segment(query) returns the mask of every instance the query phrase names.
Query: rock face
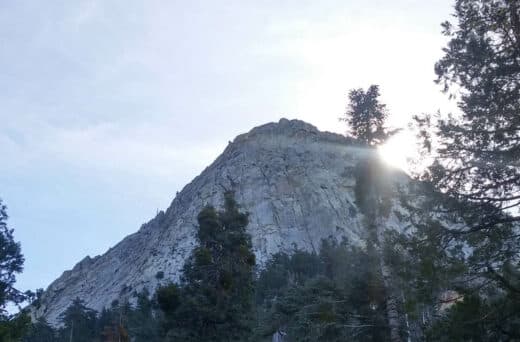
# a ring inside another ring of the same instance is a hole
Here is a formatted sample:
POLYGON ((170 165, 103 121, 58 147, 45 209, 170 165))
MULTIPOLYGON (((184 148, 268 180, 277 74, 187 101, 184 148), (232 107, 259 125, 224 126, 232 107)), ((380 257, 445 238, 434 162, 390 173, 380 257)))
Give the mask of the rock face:
MULTIPOLYGON (((355 141, 336 134, 318 131, 315 127, 301 121, 281 119, 279 123, 271 123, 255 128, 248 133, 238 136, 218 158, 176 196, 169 208, 141 227, 139 231, 127 237, 104 254, 93 258, 87 257, 51 284, 41 298, 41 305, 34 311, 35 317, 44 317, 52 324, 58 324, 59 316, 76 297, 83 299, 89 307, 99 311, 116 299, 132 299, 132 294, 148 287, 151 293, 159 284, 178 280, 184 262, 195 245, 196 219, 198 213, 207 203, 219 207, 225 190, 234 190, 237 201, 251 215, 248 230, 251 235, 258 262, 262 265, 273 253, 295 249, 316 250, 323 238, 332 237, 339 239, 346 237, 351 241, 361 243, 365 232, 362 222, 362 216, 355 204, 354 191, 355 180, 354 169, 359 161, 374 154, 373 150, 361 148, 355 141)), ((389 181, 401 183, 408 181, 403 173, 389 171, 389 181)), ((392 213, 388 218, 387 226, 396 229, 400 227, 399 220, 392 213)))

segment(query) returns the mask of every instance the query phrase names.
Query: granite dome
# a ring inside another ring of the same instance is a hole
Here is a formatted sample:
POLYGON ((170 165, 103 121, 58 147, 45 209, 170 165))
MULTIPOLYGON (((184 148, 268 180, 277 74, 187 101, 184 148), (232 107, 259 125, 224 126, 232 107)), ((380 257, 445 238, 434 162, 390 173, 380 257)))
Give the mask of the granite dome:
MULTIPOLYGON (((279 251, 290 251, 295 249, 316 250, 322 239, 332 236, 337 239, 347 238, 354 242, 362 243, 364 234, 362 216, 355 203, 353 188, 355 184, 354 169, 361 159, 374 155, 375 150, 363 148, 354 140, 334 133, 322 132, 310 124, 297 120, 282 119, 277 123, 270 123, 256 128, 235 138, 218 158, 180 192, 175 196, 168 210, 159 212, 157 216, 102 255, 91 258, 87 256, 71 270, 65 272, 47 288, 34 312, 36 317, 44 317, 52 324, 57 324, 60 315, 77 296, 93 309, 100 310, 116 299, 131 299, 134 293, 146 288, 152 293, 159 284, 177 280, 186 259, 195 245, 196 217, 202 207, 209 204, 220 207, 224 190, 234 190, 237 201, 250 216, 248 231, 251 235, 258 264, 263 265, 270 255, 279 251), (157 276, 161 271, 165 277, 157 276)), ((389 171, 389 180, 394 183, 406 182, 407 178, 403 173, 389 171)), ((387 227, 399 229, 401 224, 392 213, 388 218, 387 227)))

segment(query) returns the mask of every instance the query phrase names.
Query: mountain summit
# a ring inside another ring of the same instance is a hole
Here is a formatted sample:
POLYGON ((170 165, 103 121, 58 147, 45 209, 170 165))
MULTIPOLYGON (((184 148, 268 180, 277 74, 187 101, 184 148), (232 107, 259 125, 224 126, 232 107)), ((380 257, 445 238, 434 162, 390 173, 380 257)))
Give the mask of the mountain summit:
MULTIPOLYGON (((291 252, 295 249, 316 250, 324 238, 348 239, 362 245, 365 232, 361 214, 355 202, 355 169, 360 160, 374 156, 376 150, 364 148, 354 140, 334 133, 322 132, 310 124, 297 120, 282 119, 277 123, 265 124, 235 138, 220 156, 176 196, 167 210, 159 212, 157 216, 102 255, 91 258, 87 256, 70 270, 65 272, 47 288, 34 312, 36 317, 45 317, 50 324, 58 324, 60 314, 77 298, 83 299, 87 306, 98 311, 117 300, 132 300, 134 294, 146 288, 152 293, 158 285, 178 280, 184 262, 195 245, 196 220, 198 212, 206 205, 221 206, 224 191, 233 189, 237 201, 249 215, 248 231, 251 235, 257 261, 260 266, 266 262, 271 254, 281 251, 291 252)), ((388 170, 388 179, 392 184, 407 182, 407 177, 401 172, 388 170)), ((402 225, 393 212, 387 218, 386 227, 397 229, 402 225)))

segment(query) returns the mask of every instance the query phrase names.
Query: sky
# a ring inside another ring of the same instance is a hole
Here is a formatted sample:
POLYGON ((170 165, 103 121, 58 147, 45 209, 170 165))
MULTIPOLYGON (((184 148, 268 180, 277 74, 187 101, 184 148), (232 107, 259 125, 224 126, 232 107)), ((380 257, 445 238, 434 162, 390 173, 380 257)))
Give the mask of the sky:
MULTIPOLYGON (((304 120, 323 130, 343 133, 347 128, 337 120, 344 113, 349 89, 380 84, 383 101, 390 111, 389 125, 405 127, 413 114, 450 110, 452 105, 434 82, 433 65, 440 57, 446 40, 441 34, 440 23, 450 18, 453 1, 443 0, 362 0, 298 0, 216 1, 52 0, 48 1, 4 0, 0 3, 0 197, 8 207, 9 222, 25 256, 25 270, 18 278, 18 287, 24 289, 45 288, 57 277, 87 255, 93 256, 103 253, 171 203, 176 193, 216 158, 234 137, 256 126, 285 117, 304 120)), ((389 159, 400 161, 411 144, 404 132, 382 151, 389 159)))

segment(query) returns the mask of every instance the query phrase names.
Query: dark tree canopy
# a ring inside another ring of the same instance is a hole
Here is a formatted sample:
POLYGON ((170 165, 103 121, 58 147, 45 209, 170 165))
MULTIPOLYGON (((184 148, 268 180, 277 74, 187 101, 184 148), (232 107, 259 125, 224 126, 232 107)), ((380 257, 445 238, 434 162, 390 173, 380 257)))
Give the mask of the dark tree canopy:
POLYGON ((520 300, 520 237, 518 233, 520 198, 520 3, 516 0, 455 0, 454 23, 443 23, 444 33, 449 39, 444 55, 435 66, 437 81, 450 96, 457 99, 460 113, 436 121, 430 116, 416 120, 421 128, 420 135, 426 139, 426 149, 432 149, 434 161, 423 177, 430 182, 424 184, 423 199, 414 201, 421 204, 419 210, 413 209, 415 232, 408 249, 412 267, 405 268, 411 271, 418 266, 427 266, 419 273, 421 282, 428 278, 427 287, 419 286, 416 293, 430 295, 447 288, 455 289, 464 298, 429 330, 433 340, 479 340, 484 341, 517 340, 520 300), (460 223, 450 226, 449 221, 460 223), (431 135, 436 139, 432 145, 431 135))
POLYGON ((350 244, 345 240, 339 243, 332 239, 322 241, 319 253, 311 253, 297 250, 291 255, 276 253, 260 273, 257 282, 257 324, 254 341, 264 341, 276 334, 284 336, 283 341, 385 341, 389 334, 388 325, 385 320, 384 299, 385 294, 380 277, 374 277, 373 269, 366 262, 373 257, 366 251, 350 244))
POLYGON ((180 285, 175 284, 159 289, 157 295, 159 305, 166 317, 165 327, 167 340, 200 341, 237 341, 246 340, 251 333, 253 296, 253 269, 255 265, 255 257, 252 251, 251 239, 246 230, 248 223, 248 215, 240 211, 231 191, 224 194, 225 202, 223 211, 217 211, 212 207, 206 207, 198 215, 199 225, 197 235, 199 246, 195 248, 183 271, 183 278, 180 285))
POLYGON ((7 226, 7 221, 8 217, 5 206, 0 198, 0 315, 6 315, 5 307, 9 303, 17 304, 21 302, 26 298, 25 295, 14 287, 16 280, 16 275, 22 272, 23 268, 24 258, 21 252, 21 248, 19 243, 14 241, 13 230, 7 226))
MULTIPOLYGON (((444 90, 457 97, 461 115, 439 121, 438 129, 440 144, 437 161, 430 171, 431 178, 437 186, 459 199, 481 204, 488 209, 508 210, 509 218, 500 217, 497 221, 520 220, 517 210, 520 204, 520 2, 513 0, 457 0, 455 4, 455 25, 448 22, 443 23, 444 34, 451 39, 444 51, 444 56, 436 65, 437 82, 444 86, 444 90), (511 218, 511 212, 517 216, 511 218)), ((485 226, 493 223, 484 221, 485 226)))
POLYGON ((349 133, 356 138, 368 145, 377 145, 383 142, 391 135, 384 126, 386 119, 388 115, 386 105, 379 102, 379 98, 380 94, 378 85, 371 85, 366 91, 361 88, 353 89, 349 92, 349 103, 345 115, 341 120, 346 121, 349 127, 349 133))
POLYGON ((59 333, 59 337, 61 341, 71 340, 80 342, 81 341, 90 342, 95 340, 99 336, 96 336, 96 312, 86 306, 84 302, 77 297, 73 302, 61 315, 61 321, 64 326, 59 333))
POLYGON ((448 22, 443 23, 444 34, 450 38, 442 59, 436 64, 437 82, 444 85, 444 91, 449 92, 458 99, 460 114, 438 121, 436 127, 438 143, 434 162, 425 175, 435 187, 447 194, 452 201, 451 209, 456 209, 469 227, 454 233, 458 239, 464 239, 468 245, 473 245, 473 255, 479 255, 472 265, 477 266, 508 291, 512 290, 520 292, 520 276, 505 270, 511 267, 518 268, 519 236, 511 225, 520 222, 520 2, 509 0, 456 0, 455 5, 455 25, 448 22))
POLYGON ((18 341, 25 332, 28 327, 30 320, 26 312, 22 311, 13 315, 9 314, 7 310, 7 305, 12 304, 18 305, 27 300, 33 295, 28 291, 24 293, 14 287, 16 280, 16 275, 22 272, 23 268, 24 258, 21 252, 21 248, 19 243, 14 241, 13 229, 9 228, 7 224, 8 216, 6 207, 0 198, 0 341, 18 341))
POLYGON ((42 318, 31 325, 28 330, 26 334, 22 340, 24 342, 55 342, 57 339, 57 335, 53 328, 42 318))

